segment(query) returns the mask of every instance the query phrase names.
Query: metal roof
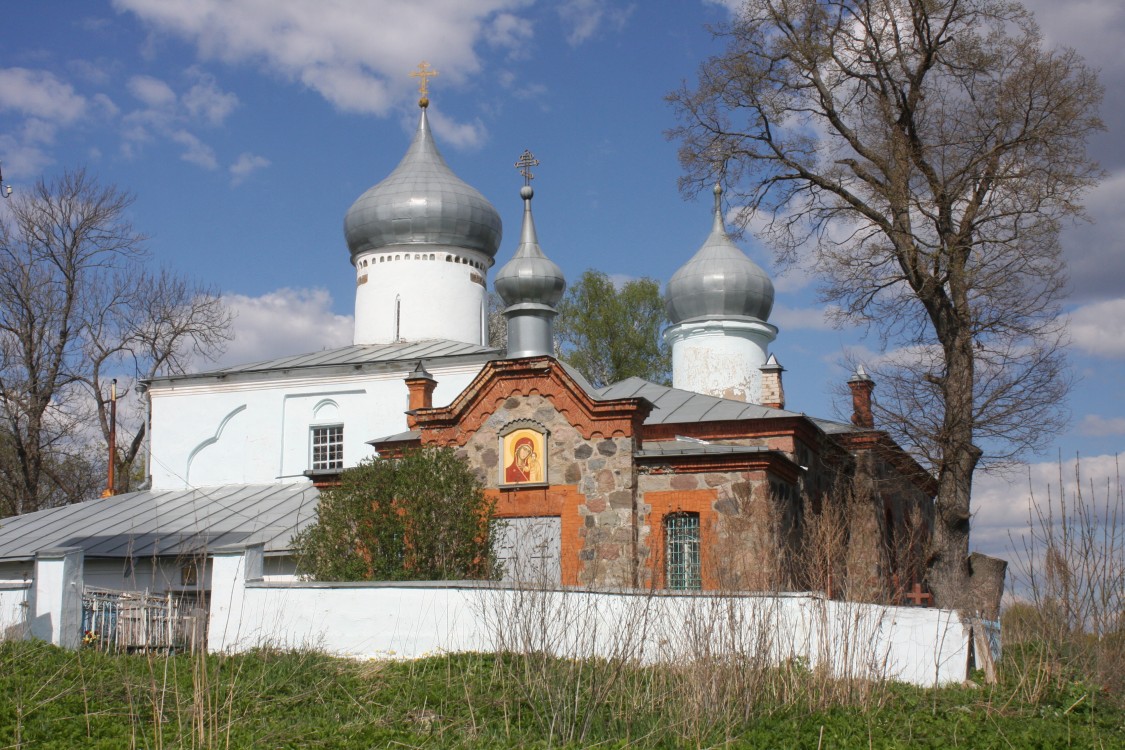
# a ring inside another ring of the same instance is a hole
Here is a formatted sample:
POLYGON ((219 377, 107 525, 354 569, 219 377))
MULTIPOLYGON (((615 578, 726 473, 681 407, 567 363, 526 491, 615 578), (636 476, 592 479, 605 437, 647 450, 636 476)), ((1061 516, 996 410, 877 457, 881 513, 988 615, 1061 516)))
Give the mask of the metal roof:
POLYGON ((244 373, 261 373, 310 368, 341 366, 357 366, 382 363, 413 362, 420 360, 461 357, 475 357, 483 361, 501 356, 501 350, 491 347, 443 339, 434 339, 425 341, 370 345, 353 345, 310 353, 289 356, 181 376, 166 376, 154 378, 152 382, 179 380, 201 377, 212 377, 244 373))
POLYGON ((362 194, 347 211, 344 224, 345 237, 354 263, 359 254, 391 246, 436 245, 475 250, 494 258, 501 242, 502 226, 500 215, 482 194, 456 176, 442 158, 432 137, 424 107, 414 138, 403 159, 389 176, 362 194))
POLYGON ((648 458, 672 456, 710 455, 738 455, 776 452, 764 446, 753 446, 705 443, 700 441, 676 439, 677 440, 645 442, 643 449, 633 454, 638 458, 648 458))
POLYGON ((858 427, 852 424, 827 419, 817 418, 811 419, 825 434, 836 434, 865 432, 870 431, 866 428, 858 427))
POLYGON ((649 425, 790 417, 804 416, 797 413, 765 406, 700 394, 656 384, 637 377, 633 377, 605 387, 596 392, 601 399, 640 397, 649 401, 655 406, 643 424, 649 425))
POLYGON ((716 184, 713 224, 712 231, 703 245, 668 281, 665 296, 668 318, 674 325, 685 321, 725 319, 729 318, 768 321, 774 302, 774 286, 768 274, 748 257, 729 237, 724 226, 721 207, 721 188, 716 184))
POLYGON ((309 483, 292 484, 226 485, 183 490, 134 492, 45 510, 0 520, 0 560, 32 559, 39 550, 72 546, 83 549, 87 557, 144 557, 189 555, 232 544, 264 544, 266 552, 287 551, 292 535, 314 520, 319 491, 309 483))

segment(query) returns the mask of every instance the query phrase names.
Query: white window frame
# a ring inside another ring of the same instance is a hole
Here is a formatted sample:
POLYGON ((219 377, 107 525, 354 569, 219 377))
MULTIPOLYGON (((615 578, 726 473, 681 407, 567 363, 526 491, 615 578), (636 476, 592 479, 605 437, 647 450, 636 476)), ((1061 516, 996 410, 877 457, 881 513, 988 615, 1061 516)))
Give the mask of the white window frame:
POLYGON ((343 423, 335 423, 331 424, 315 425, 310 426, 309 439, 309 464, 312 471, 337 471, 343 469, 344 451, 343 433, 344 427, 343 423), (321 446, 325 446, 326 456, 318 461, 318 450, 321 446), (318 443, 318 435, 327 435, 327 440, 318 443), (334 441, 332 431, 338 431, 334 441))

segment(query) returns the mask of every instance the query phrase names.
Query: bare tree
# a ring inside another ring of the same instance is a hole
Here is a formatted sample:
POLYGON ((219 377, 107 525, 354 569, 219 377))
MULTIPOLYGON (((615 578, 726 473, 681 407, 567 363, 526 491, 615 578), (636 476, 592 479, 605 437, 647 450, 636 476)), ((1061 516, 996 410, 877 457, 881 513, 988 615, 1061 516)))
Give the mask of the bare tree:
MULTIPOLYGON (((133 197, 111 186, 103 187, 80 169, 52 181, 40 180, 28 192, 12 196, 0 226, 0 404, 7 447, 0 463, 8 512, 21 513, 89 496, 86 479, 61 496, 55 489, 75 484, 62 472, 74 470, 77 457, 90 455, 91 424, 100 424, 102 438, 109 440, 107 378, 181 371, 189 353, 215 351, 229 338, 230 318, 216 294, 166 272, 149 272, 145 267, 145 237, 134 230, 127 216, 133 197)), ((113 453, 126 476, 143 440, 143 427, 135 431, 132 443, 113 453)))
POLYGON ((959 607, 971 572, 967 559, 972 475, 983 461, 1011 459, 1046 439, 1062 420, 1061 402, 1069 385, 1061 348, 1065 338, 1057 308, 1066 283, 1057 240, 1061 222, 1082 215, 1081 196, 1101 175, 1086 153, 1087 138, 1102 127, 1096 113, 1103 92, 1094 74, 1073 50, 1045 50, 1035 21, 1021 5, 1005 0, 749 0, 736 22, 716 32, 729 44, 726 52, 703 63, 697 88, 684 87, 670 96, 682 123, 671 134, 682 141, 683 187, 692 193, 722 178, 745 205, 744 224, 760 216, 762 233, 788 263, 806 259, 825 279, 823 297, 840 305, 841 319, 875 327, 888 354, 879 369, 879 415, 889 432, 918 451, 938 479, 934 541, 929 556, 929 582, 940 604, 959 607))

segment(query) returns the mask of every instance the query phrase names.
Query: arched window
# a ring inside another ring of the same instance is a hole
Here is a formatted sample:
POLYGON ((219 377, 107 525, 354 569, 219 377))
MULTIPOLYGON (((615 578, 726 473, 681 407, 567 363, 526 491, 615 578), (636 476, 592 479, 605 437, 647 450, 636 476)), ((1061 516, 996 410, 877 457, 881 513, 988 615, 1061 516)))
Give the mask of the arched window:
POLYGON ((664 523, 665 557, 665 584, 668 589, 681 590, 699 590, 701 585, 700 521, 698 513, 680 512, 665 516, 664 523))

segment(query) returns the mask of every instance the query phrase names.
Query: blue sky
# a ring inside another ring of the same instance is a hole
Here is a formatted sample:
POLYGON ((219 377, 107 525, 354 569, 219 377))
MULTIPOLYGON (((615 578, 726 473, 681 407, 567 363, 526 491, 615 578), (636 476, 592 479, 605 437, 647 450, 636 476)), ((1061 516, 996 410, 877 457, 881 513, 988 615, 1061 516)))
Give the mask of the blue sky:
MULTIPOLYGON (((85 164, 100 179, 136 193, 132 221, 147 236, 154 259, 216 286, 237 311, 236 338, 222 361, 232 363, 350 343, 354 279, 342 233, 343 214, 354 199, 395 167, 417 122, 416 81, 408 75, 423 58, 441 73, 431 84, 431 121, 446 161, 498 207, 506 229, 499 265, 515 250, 521 206, 515 161, 525 148, 538 157, 535 211, 541 245, 572 280, 590 266, 620 277, 650 276, 663 282, 699 247, 710 229, 709 195, 686 202, 677 189, 676 145, 663 137, 675 118, 663 97, 720 49, 705 27, 726 20, 738 0, 685 0, 661 3, 602 0, 401 0, 286 2, 279 0, 58 0, 6 4, 0 42, 0 151, 5 181, 18 190, 42 176, 85 164)), ((1125 441, 1125 148, 1125 5, 1118 0, 1033 1, 1048 42, 1076 46, 1103 75, 1107 131, 1091 144, 1108 177, 1086 201, 1094 223, 1066 229, 1064 245, 1071 271, 1072 364, 1079 379, 1071 398, 1072 423, 1046 457, 1029 457, 1030 470, 979 482, 977 544, 997 552, 1025 502, 1028 471, 1041 483, 1052 476, 1055 455, 1083 454, 1088 473, 1105 476, 1125 441)), ((795 272, 777 276, 777 304, 771 320, 782 330, 773 350, 785 367, 788 407, 816 415, 839 416, 832 389, 848 375, 838 364, 844 347, 878 347, 852 330, 833 330, 822 318, 813 280, 795 272)), ((776 273, 770 254, 750 236, 740 242, 753 259, 776 273)))

